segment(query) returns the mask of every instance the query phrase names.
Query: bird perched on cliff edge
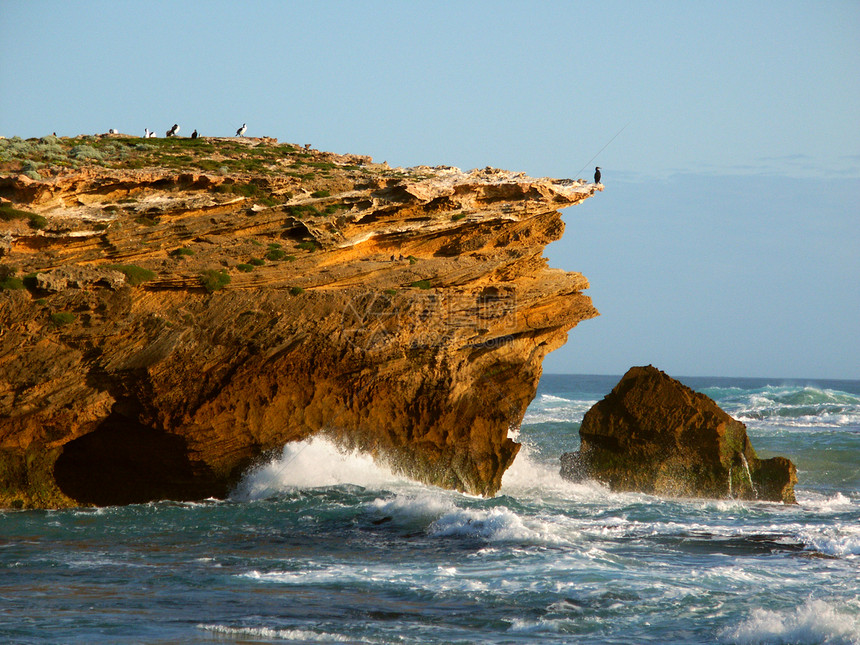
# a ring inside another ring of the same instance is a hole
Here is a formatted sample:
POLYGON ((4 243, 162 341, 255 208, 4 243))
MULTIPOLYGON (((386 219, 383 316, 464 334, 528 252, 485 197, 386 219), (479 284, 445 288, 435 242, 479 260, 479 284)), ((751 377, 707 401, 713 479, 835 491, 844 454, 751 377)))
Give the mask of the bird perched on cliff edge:
POLYGON ((174 125, 166 134, 167 137, 171 137, 176 136, 176 135, 180 129, 180 127, 178 124, 174 124, 174 125))
POLYGON ((199 136, 198 135, 196 128, 192 133, 191 135, 191 139, 195 139, 199 136))
POLYGON ((594 176, 594 182, 595 184, 599 184, 601 179, 601 171, 600 173, 601 168, 596 166, 594 176))
POLYGON ((243 125, 237 130, 236 135, 240 137, 244 136, 244 134, 247 128, 245 123, 243 123, 243 125))

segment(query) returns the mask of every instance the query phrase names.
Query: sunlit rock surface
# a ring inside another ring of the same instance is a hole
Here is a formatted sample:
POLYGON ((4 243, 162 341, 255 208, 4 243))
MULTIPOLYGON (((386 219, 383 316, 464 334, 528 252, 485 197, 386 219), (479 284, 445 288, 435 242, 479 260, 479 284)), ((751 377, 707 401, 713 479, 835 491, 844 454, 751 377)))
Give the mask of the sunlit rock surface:
MULTIPOLYGON (((565 342, 568 329, 598 314, 583 291, 589 285, 582 275, 549 268, 542 254, 545 245, 561 237, 564 227, 558 209, 581 202, 603 187, 572 180, 537 179, 491 168, 464 173, 454 168, 393 169, 364 157, 318 152, 263 139, 146 140, 118 137, 108 142, 118 160, 72 168, 55 163, 38 168, 39 179, 24 176, 7 163, 0 189, 7 215, 0 225, 0 329, 0 505, 45 506, 130 503, 164 498, 193 499, 226 495, 247 467, 287 443, 321 433, 370 453, 422 481, 483 495, 494 494, 520 446, 508 437, 534 395, 545 355, 565 342)), ((58 141, 68 151, 78 142, 58 141)))

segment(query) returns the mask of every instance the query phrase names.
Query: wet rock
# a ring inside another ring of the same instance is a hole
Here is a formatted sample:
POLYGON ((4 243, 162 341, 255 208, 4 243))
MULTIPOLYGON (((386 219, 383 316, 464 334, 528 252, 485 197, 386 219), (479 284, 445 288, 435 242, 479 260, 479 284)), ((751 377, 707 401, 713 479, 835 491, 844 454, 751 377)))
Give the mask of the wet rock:
POLYGON ((652 366, 631 368, 608 395, 586 413, 580 429, 581 445, 579 451, 561 455, 561 475, 572 480, 591 478, 604 482, 616 491, 636 491, 665 496, 682 497, 730 498, 796 503, 793 488, 797 478, 795 464, 783 457, 760 460, 747 437, 745 425, 729 416, 710 398, 689 388, 652 366))

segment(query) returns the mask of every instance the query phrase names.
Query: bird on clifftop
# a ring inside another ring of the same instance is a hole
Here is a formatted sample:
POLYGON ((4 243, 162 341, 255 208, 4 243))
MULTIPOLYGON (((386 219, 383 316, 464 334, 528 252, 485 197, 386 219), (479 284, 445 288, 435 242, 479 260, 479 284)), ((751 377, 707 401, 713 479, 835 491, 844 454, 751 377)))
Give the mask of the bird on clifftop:
POLYGON ((167 137, 171 137, 176 136, 176 135, 180 129, 180 127, 178 124, 174 124, 174 125, 166 134, 167 137))
POLYGON ((601 168, 596 166, 594 176, 594 182, 595 184, 599 184, 601 179, 601 171, 600 173, 601 168))
POLYGON ((191 135, 191 139, 195 139, 199 136, 198 135, 196 128, 192 133, 191 135))
POLYGON ((240 137, 244 136, 244 134, 247 128, 245 123, 243 123, 243 125, 237 130, 236 135, 240 137))

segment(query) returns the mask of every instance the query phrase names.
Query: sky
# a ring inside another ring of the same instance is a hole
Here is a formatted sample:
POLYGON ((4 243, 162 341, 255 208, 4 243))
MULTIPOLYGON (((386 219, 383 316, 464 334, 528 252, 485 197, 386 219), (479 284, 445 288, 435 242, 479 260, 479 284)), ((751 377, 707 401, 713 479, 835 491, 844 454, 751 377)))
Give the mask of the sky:
POLYGON ((545 372, 619 375, 633 365, 652 364, 672 375, 860 379, 860 1, 580 2, 371 2, 81 1, 0 0, 0 135, 30 137, 119 131, 141 135, 146 127, 162 134, 174 123, 204 135, 231 136, 245 122, 248 136, 268 136, 333 152, 366 154, 395 166, 445 164, 467 169, 490 166, 542 176, 591 178, 594 165, 601 165, 605 192, 563 212, 567 233, 545 251, 551 265, 588 276, 589 293, 601 316, 575 327, 566 345, 545 359, 545 372))

